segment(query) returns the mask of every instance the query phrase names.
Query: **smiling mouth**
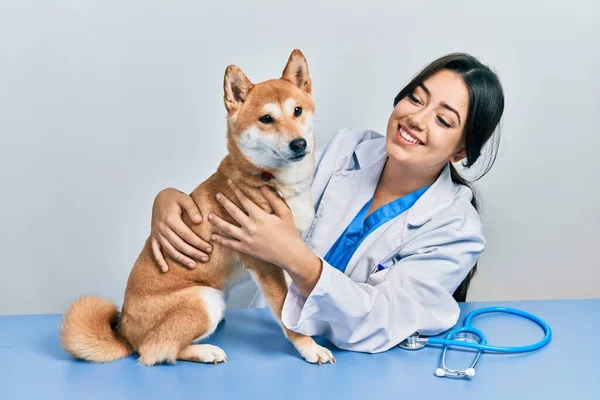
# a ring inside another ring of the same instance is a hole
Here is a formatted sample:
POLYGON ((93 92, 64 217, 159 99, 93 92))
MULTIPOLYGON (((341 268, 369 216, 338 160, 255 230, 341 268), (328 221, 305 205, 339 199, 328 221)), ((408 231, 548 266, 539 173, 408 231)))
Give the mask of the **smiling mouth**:
POLYGON ((410 144, 417 145, 424 145, 424 143, 416 137, 412 135, 409 131, 405 129, 402 125, 398 125, 398 130, 397 132, 399 137, 410 144))

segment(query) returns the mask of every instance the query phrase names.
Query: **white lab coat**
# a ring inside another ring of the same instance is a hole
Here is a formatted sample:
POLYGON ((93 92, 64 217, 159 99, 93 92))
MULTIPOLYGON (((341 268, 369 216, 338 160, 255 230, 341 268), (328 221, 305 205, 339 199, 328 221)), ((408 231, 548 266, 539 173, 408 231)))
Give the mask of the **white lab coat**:
MULTIPOLYGON (((312 186, 313 201, 316 213, 312 226, 305 234, 304 240, 323 261, 322 274, 308 299, 301 295, 296 285, 292 282, 282 310, 282 323, 290 329, 308 335, 322 335, 339 348, 355 351, 374 353, 388 350, 416 331, 424 335, 438 334, 454 326, 459 315, 459 307, 452 295, 474 265, 484 249, 485 241, 479 216, 471 203, 472 193, 469 188, 452 182, 448 164, 433 184, 410 209, 382 225, 365 238, 350 260, 344 273, 336 269, 322 258, 363 206, 373 195, 386 159, 385 137, 373 131, 340 130, 331 140, 319 156, 312 186), (387 268, 377 272, 379 262, 387 268)), ((262 297, 257 294, 253 305, 264 305, 262 297)))

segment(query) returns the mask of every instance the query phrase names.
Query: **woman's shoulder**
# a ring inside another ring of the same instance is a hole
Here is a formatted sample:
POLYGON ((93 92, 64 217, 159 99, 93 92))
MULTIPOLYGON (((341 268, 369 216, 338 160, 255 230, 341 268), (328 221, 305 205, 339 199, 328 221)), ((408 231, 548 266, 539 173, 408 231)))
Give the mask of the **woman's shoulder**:
POLYGON ((471 188, 462 184, 456 183, 453 182, 453 203, 440 215, 454 222, 454 226, 457 230, 479 232, 482 236, 483 226, 481 217, 479 212, 472 203, 472 201, 474 194, 471 188))
POLYGON ((356 144, 360 143, 360 142, 379 139, 384 137, 383 135, 373 130, 365 129, 362 130, 345 127, 338 130, 333 136, 329 143, 344 142, 350 141, 356 144))
POLYGON ((330 152, 347 152, 352 153, 360 144, 367 142, 380 141, 385 139, 383 135, 373 130, 359 130, 347 128, 342 128, 335 133, 332 137, 327 140, 324 146, 317 146, 317 150, 321 149, 321 153, 330 152))
POLYGON ((324 158, 330 162, 334 162, 336 165, 349 160, 354 153, 365 147, 369 147, 369 150, 373 150, 377 153, 379 146, 381 151, 385 151, 385 137, 376 131, 370 130, 359 130, 347 128, 342 128, 335 133, 324 145, 319 146, 317 140, 316 153, 317 164, 320 164, 324 158))
POLYGON ((450 166, 448 165, 437 180, 421 198, 409 213, 409 224, 421 228, 421 232, 442 228, 450 232, 468 232, 483 238, 483 225, 479 212, 472 203, 474 194, 471 188, 465 185, 454 182, 451 177, 450 166))

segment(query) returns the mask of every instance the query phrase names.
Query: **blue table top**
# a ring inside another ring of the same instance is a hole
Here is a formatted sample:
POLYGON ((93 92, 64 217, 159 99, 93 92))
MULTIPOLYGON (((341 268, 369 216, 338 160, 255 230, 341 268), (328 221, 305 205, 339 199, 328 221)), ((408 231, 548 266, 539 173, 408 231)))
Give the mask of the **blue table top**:
MULTIPOLYGON (((519 308, 534 314, 547 321, 553 331, 552 341, 545 347, 535 352, 509 355, 483 354, 476 369, 476 376, 469 379, 436 378, 435 369, 439 366, 441 351, 438 347, 429 347, 416 351, 409 351, 398 348, 379 354, 365 354, 339 350, 320 337, 316 340, 332 349, 338 363, 319 366, 305 363, 285 337, 267 309, 227 310, 225 322, 207 342, 221 346, 228 354, 228 363, 216 365, 185 362, 148 368, 137 364, 135 355, 109 364, 92 364, 72 359, 61 347, 58 336, 60 315, 10 316, 0 317, 0 399, 27 398, 69 399, 98 398, 208 398, 311 399, 329 397, 345 399, 363 398, 474 399, 540 398, 549 399, 600 399, 600 378, 597 374, 600 348, 595 340, 600 330, 600 300, 571 300, 469 303, 461 304, 461 321, 469 311, 483 306, 498 305, 519 308)), ((479 315, 473 324, 485 332, 490 344, 515 345, 538 341, 542 336, 541 330, 531 322, 508 315, 479 315)), ((466 368, 473 354, 469 351, 449 351, 448 367, 466 368)))

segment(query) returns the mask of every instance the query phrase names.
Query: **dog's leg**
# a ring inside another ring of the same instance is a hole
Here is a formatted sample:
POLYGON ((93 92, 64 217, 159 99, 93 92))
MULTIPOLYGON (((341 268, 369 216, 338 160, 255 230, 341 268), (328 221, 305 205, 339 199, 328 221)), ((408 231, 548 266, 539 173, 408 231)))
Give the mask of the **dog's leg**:
POLYGON ((281 320, 282 310, 288 287, 283 270, 271 264, 263 262, 259 260, 247 258, 243 260, 247 268, 253 272, 262 292, 267 300, 271 309, 282 329, 287 339, 290 340, 305 360, 311 363, 316 363, 320 365, 327 362, 334 363, 335 359, 330 350, 319 345, 314 341, 312 337, 303 335, 290 330, 284 326, 281 320))
POLYGON ((223 316, 224 308, 222 293, 218 290, 208 287, 192 287, 171 295, 181 297, 170 309, 164 318, 152 329, 146 334, 138 350, 140 363, 147 366, 165 362, 174 364, 177 359, 200 362, 213 363, 226 361, 226 355, 219 347, 208 345, 190 345, 192 341, 204 339, 212 334, 223 316))

